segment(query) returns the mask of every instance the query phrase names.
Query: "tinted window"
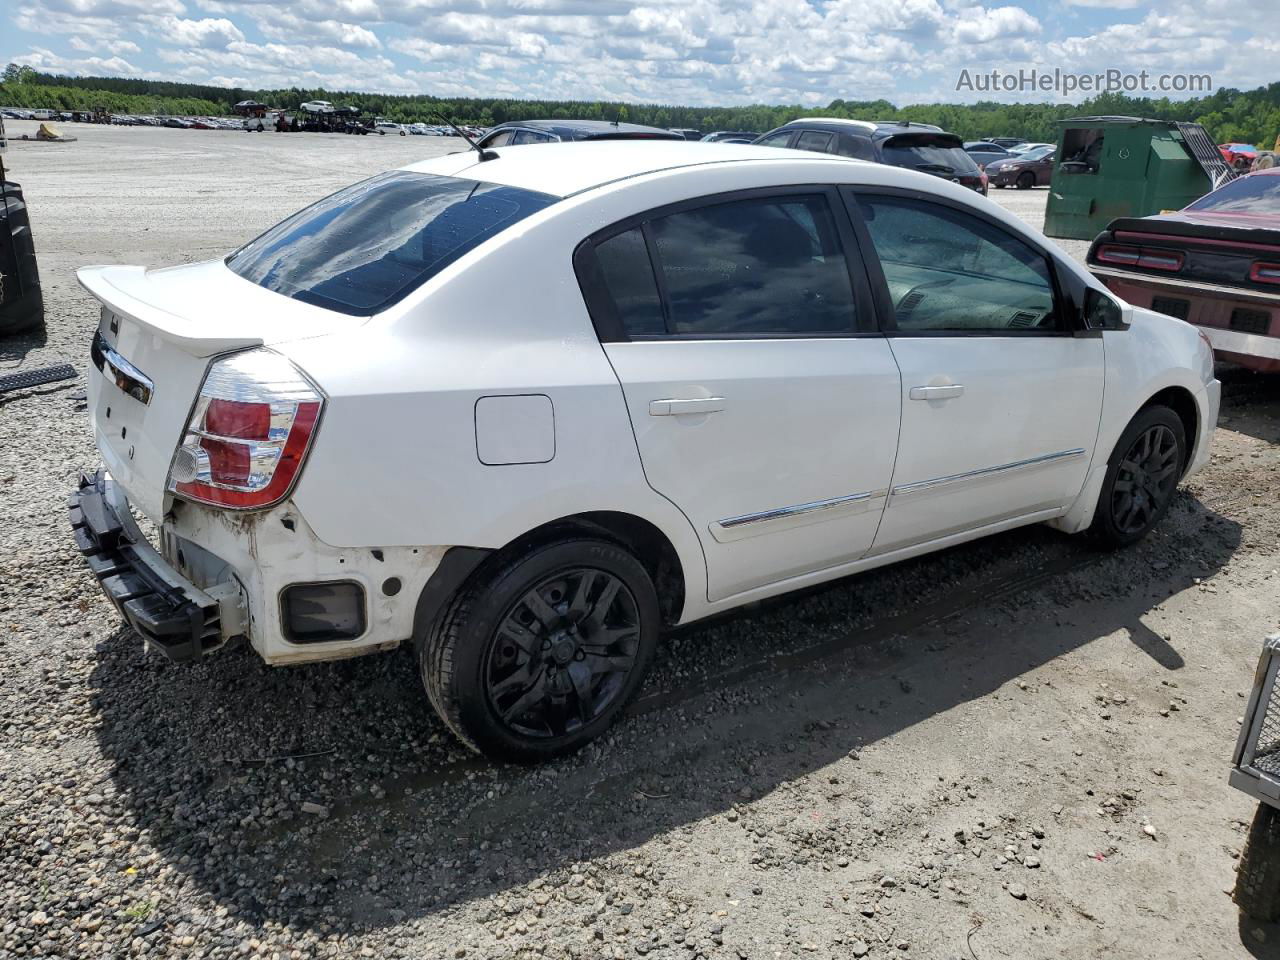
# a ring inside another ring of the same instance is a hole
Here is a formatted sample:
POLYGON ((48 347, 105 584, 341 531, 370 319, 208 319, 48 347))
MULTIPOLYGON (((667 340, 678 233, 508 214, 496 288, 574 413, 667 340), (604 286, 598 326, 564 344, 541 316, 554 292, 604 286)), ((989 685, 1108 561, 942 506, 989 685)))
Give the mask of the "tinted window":
POLYGON ((858 159, 869 160, 875 160, 874 150, 871 143, 868 139, 858 136, 842 135, 838 138, 835 152, 839 155, 858 159))
POLYGON ((786 147, 789 140, 793 133, 793 130, 785 130, 767 136, 758 141, 757 145, 776 147, 786 147))
POLYGON ((480 141, 480 145, 487 147, 496 147, 508 145, 511 141, 514 135, 514 130, 507 129, 496 132, 490 135, 487 139, 480 141))
POLYGON ((596 246, 595 252, 607 288, 612 298, 624 330, 630 336, 660 335, 666 332, 661 303, 642 229, 635 227, 611 238, 596 246))
POLYGON ((977 174, 976 164, 953 136, 924 134, 895 135, 885 140, 881 147, 884 163, 945 174, 977 174))
POLYGON ((800 134, 795 145, 796 149, 824 152, 828 152, 833 138, 832 134, 818 131, 805 131, 800 134))
POLYGON ((1052 278, 1044 256, 1017 238, 977 218, 955 211, 898 198, 862 197, 858 203, 883 269, 894 307, 897 327, 904 331, 934 331, 999 332, 1057 329, 1052 278))
POLYGON ((350 315, 370 315, 394 304, 465 253, 522 219, 555 202, 556 197, 505 186, 396 170, 353 185, 295 214, 228 257, 226 263, 235 273, 274 292, 350 315))
POLYGON ((528 130, 519 130, 515 135, 512 141, 513 145, 531 144, 553 142, 556 138, 550 135, 528 130))
POLYGON ((849 332, 853 327, 854 309, 850 278, 830 208, 822 196, 733 201, 654 219, 650 225, 668 304, 670 333, 712 335, 797 334, 823 335, 849 332))
POLYGON ((1235 213, 1274 215, 1280 213, 1280 175, 1268 174, 1259 174, 1236 179, 1189 205, 1188 210, 1210 210, 1216 213, 1230 214, 1235 213))

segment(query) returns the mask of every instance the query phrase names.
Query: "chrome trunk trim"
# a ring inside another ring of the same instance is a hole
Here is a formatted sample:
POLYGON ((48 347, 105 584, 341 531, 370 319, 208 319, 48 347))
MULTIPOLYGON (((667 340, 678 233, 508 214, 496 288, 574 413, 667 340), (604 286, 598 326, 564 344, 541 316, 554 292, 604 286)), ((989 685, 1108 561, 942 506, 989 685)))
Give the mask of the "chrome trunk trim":
POLYGON ((154 389, 153 381, 107 344, 101 332, 97 332, 92 340, 90 353, 92 361, 104 376, 122 391, 145 405, 149 405, 154 389))

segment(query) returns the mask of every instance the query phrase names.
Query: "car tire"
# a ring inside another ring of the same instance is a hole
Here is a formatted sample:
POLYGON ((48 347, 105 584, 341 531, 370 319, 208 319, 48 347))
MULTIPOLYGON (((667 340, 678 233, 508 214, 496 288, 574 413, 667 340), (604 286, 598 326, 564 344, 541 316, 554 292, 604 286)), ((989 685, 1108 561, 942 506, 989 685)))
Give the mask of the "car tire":
POLYGON ((1187 462, 1186 441, 1182 422, 1171 409, 1161 404, 1142 409, 1125 429, 1111 454, 1091 529, 1096 540, 1108 547, 1123 547, 1142 539, 1166 513, 1172 501, 1187 462))
POLYGON ((657 643, 661 617, 655 586, 643 565, 625 547, 605 539, 575 538, 536 543, 490 558, 451 600, 420 646, 419 663, 424 685, 435 711, 465 745, 491 758, 520 762, 542 761, 574 751, 606 731, 640 688, 657 643))
POLYGON ((1035 186, 1036 182, 1036 178, 1033 172, 1028 171, 1019 175, 1016 182, 1017 188, 1021 190, 1028 190, 1035 186))
POLYGON ((1269 923, 1280 918, 1280 814, 1266 803, 1259 803, 1239 859, 1232 898, 1242 912, 1253 920, 1269 923))
POLYGON ((1001 189, 1001 190, 1005 188, 1005 186, 1006 185, 997 183, 998 184, 994 184, 995 188, 997 189, 1001 189))

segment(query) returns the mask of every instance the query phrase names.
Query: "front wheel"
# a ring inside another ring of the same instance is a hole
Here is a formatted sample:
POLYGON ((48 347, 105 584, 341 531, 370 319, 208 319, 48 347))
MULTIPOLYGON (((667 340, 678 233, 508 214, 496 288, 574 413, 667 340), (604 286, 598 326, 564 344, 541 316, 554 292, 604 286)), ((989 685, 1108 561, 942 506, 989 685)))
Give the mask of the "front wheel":
POLYGON ((1140 411, 1122 434, 1110 459, 1091 530, 1100 541, 1109 546, 1126 546, 1144 537, 1167 512, 1186 462, 1186 443, 1183 425, 1177 415, 1167 406, 1152 406, 1140 411))
POLYGON ((1260 802, 1238 863, 1236 883, 1233 892, 1233 900, 1245 915, 1259 922, 1272 922, 1280 917, 1280 815, 1269 805, 1260 802))
POLYGON ((493 560, 453 599, 421 647, 420 664, 424 685, 437 713, 460 739, 474 750, 496 758, 519 761, 539 761, 572 752, 606 731, 638 690, 657 643, 661 619, 656 591, 647 570, 625 548, 605 540, 574 538, 533 546, 519 554, 493 560))
POLYGON ((1019 190, 1028 190, 1035 186, 1036 178, 1034 173, 1028 171, 1023 173, 1017 178, 1016 185, 1019 190))

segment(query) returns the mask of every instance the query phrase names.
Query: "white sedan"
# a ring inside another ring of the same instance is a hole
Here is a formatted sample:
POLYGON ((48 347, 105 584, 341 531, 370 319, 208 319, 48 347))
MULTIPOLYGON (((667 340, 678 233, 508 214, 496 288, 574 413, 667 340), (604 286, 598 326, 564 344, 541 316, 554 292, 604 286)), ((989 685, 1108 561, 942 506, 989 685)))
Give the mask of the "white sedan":
POLYGON ((920 173, 815 154, 725 144, 604 142, 455 153, 374 177, 306 208, 222 260, 154 271, 138 266, 87 266, 78 276, 104 307, 93 341, 89 400, 103 468, 83 477, 70 509, 76 539, 104 589, 150 646, 175 659, 196 659, 242 637, 271 665, 347 657, 413 642, 431 704, 464 742, 492 756, 532 760, 570 751, 603 732, 638 689, 663 628, 1021 525, 1043 523, 1121 546, 1144 536, 1167 510, 1178 482, 1206 464, 1220 398, 1209 347, 1191 325, 1120 302, 1052 243, 974 192, 920 173), (154 544, 138 531, 130 507, 158 525, 154 544))

